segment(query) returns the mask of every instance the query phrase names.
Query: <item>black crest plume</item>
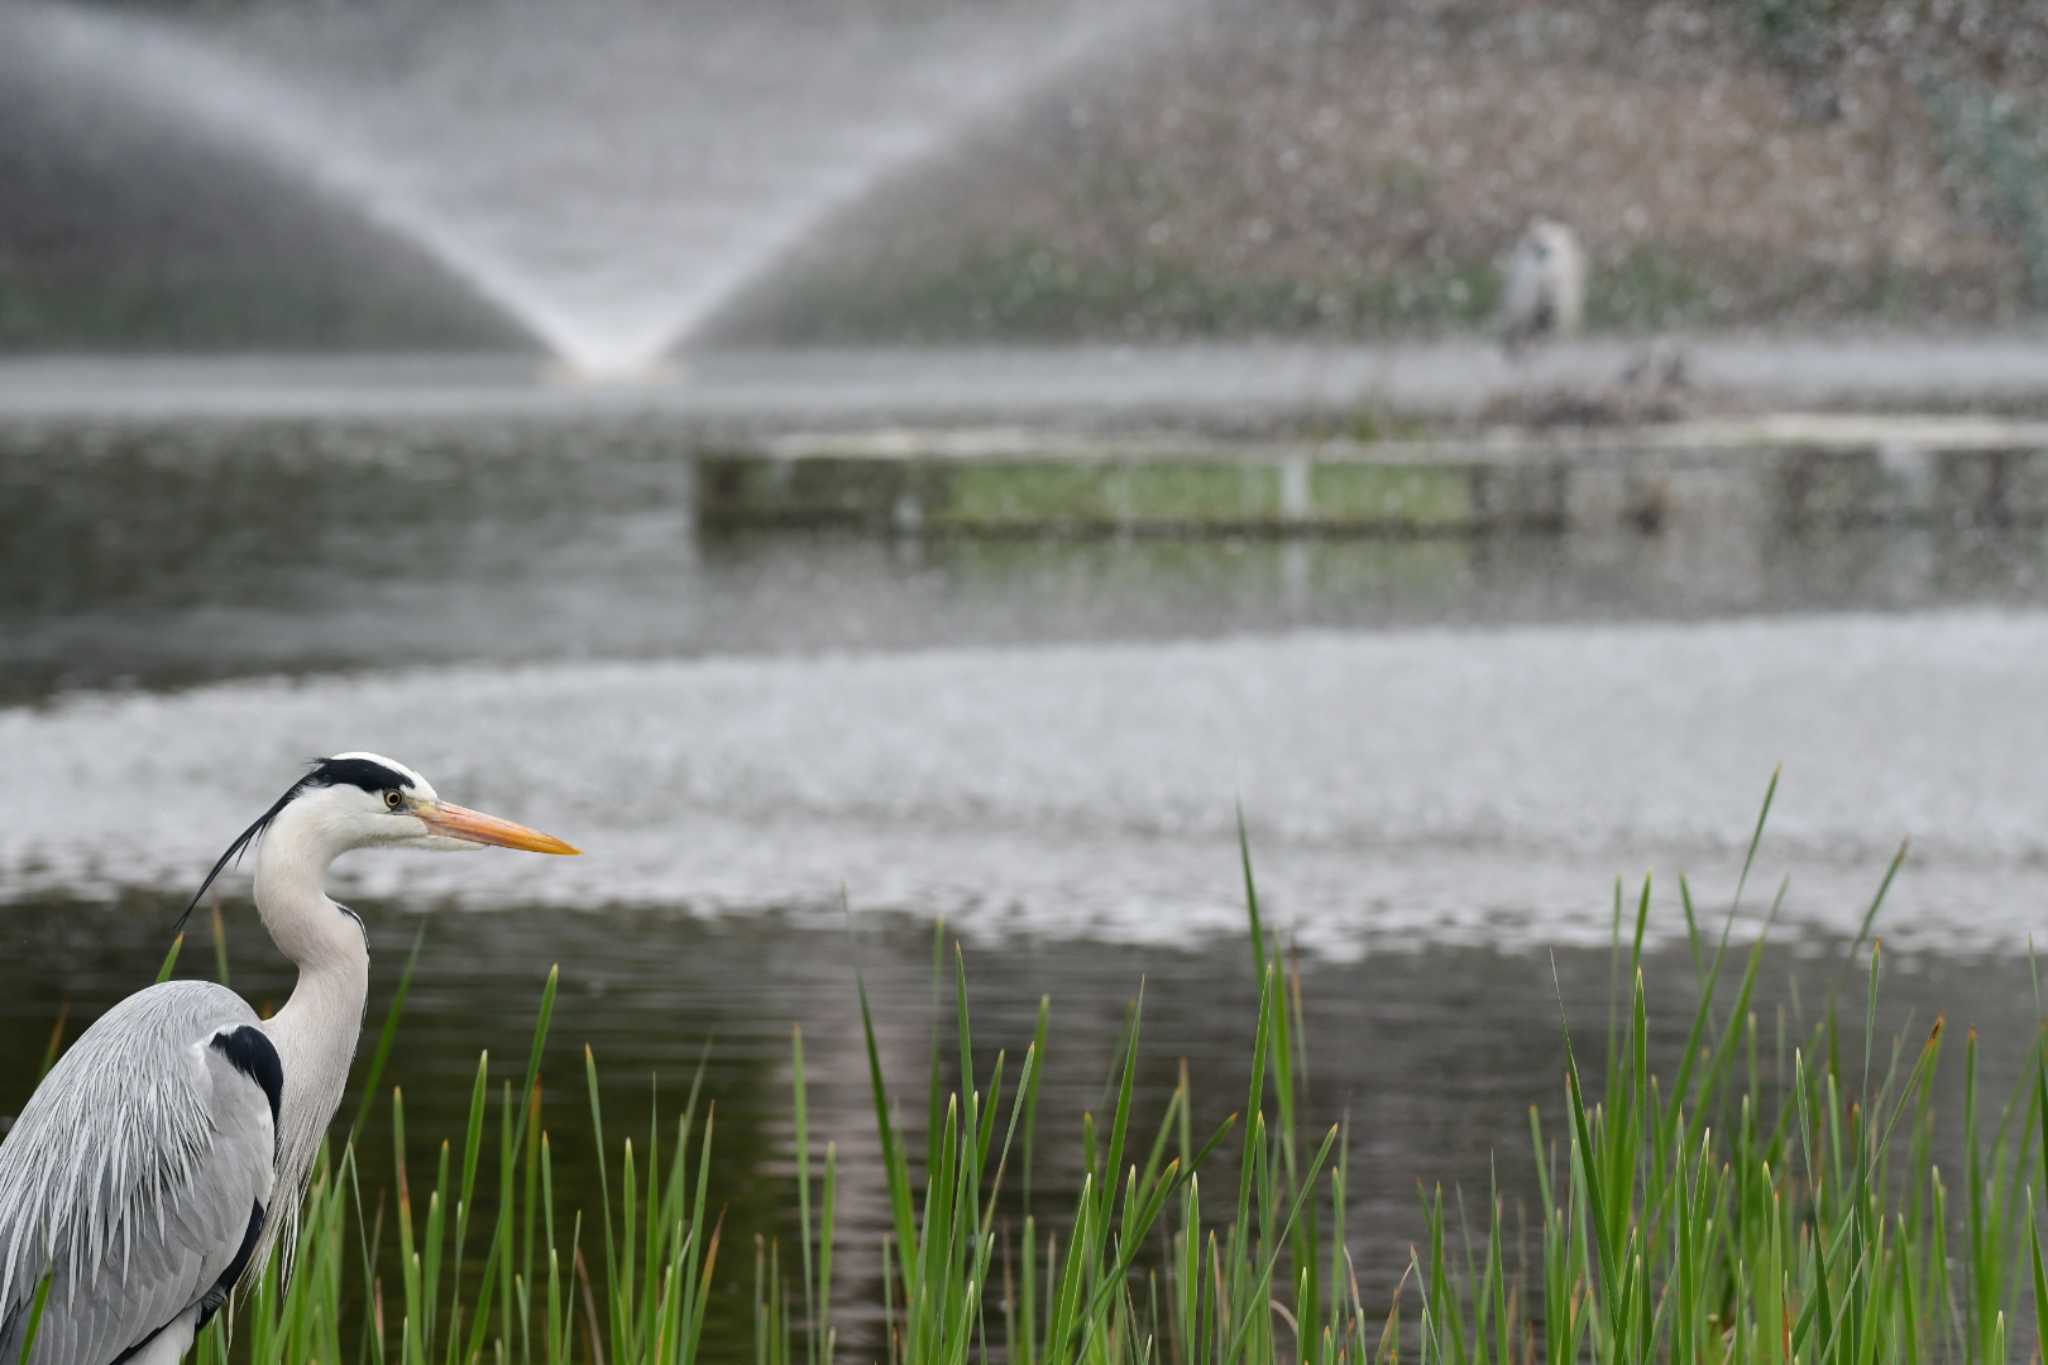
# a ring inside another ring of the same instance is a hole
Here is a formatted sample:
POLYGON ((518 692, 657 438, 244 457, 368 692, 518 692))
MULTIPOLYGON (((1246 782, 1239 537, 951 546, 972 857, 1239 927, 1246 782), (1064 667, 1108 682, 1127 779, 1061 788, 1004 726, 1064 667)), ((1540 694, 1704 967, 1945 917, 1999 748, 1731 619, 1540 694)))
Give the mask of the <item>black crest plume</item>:
POLYGON ((222 872, 239 858, 289 803, 307 788, 318 786, 353 785, 372 792, 414 786, 412 780, 404 774, 377 762, 361 758, 330 758, 311 759, 308 772, 283 793, 271 807, 236 838, 215 863, 176 922, 174 934, 183 933, 192 913, 207 890, 222 872))
POLYGON ((359 758, 321 758, 310 761, 308 772, 285 791, 271 807, 236 838, 215 863, 176 922, 174 933, 183 933, 191 915, 207 890, 222 872, 236 861, 291 801, 307 788, 317 786, 354 785, 370 791, 413 786, 411 778, 382 764, 359 758))
POLYGON ((319 764, 326 760, 318 760, 313 772, 295 782, 277 801, 231 843, 212 867, 188 904, 178 918, 174 927, 174 935, 183 933, 191 915, 209 887, 226 868, 237 862, 246 849, 299 793, 313 783, 319 764))

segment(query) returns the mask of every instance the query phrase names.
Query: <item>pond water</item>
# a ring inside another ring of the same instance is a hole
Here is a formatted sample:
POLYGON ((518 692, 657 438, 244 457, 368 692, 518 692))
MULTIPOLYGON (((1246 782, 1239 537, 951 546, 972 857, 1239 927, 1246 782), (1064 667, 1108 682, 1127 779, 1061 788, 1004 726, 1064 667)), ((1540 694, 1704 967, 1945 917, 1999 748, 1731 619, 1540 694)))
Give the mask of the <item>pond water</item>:
MULTIPOLYGON (((845 1154, 847 1304, 874 1303, 881 1211, 851 972, 861 963, 877 999, 886 1063, 911 1121, 932 1029, 931 924, 942 918, 966 943, 980 1041, 1022 1049, 1040 994, 1056 1002, 1037 1197, 1072 1186, 1077 1115, 1100 1101, 1127 1003, 1145 982, 1146 1102, 1156 1112, 1184 1055, 1211 1120, 1241 1104, 1255 995, 1237 869, 1237 810, 1245 811, 1270 922, 1300 949, 1317 1117, 1351 1116, 1360 1268, 1382 1293, 1405 1266, 1419 1179, 1483 1190, 1494 1153, 1509 1193, 1528 1193, 1527 1107, 1557 1098, 1560 1001, 1591 1032, 1604 1017, 1614 878, 1694 876, 1706 908, 1724 908, 1772 769, 1786 769, 1739 937, 1789 875, 1768 1006, 1821 997, 1898 841, 1915 847, 1882 921, 1891 963, 1883 1028, 1923 1027, 1939 1011, 1980 1026, 2005 1072, 2034 1030, 2026 947, 2048 888, 2048 542, 2038 532, 1877 531, 1805 536, 1740 525, 1652 537, 1294 543, 918 543, 797 534, 706 538, 695 530, 688 456, 653 433, 500 422, 16 425, 0 432, 0 1013, 16 1041, 0 1071, 0 1111, 20 1102, 59 1010, 84 1020, 154 974, 180 894, 313 753, 369 747, 418 765, 448 796, 556 831, 588 850, 581 859, 359 857, 336 880, 370 925, 381 1001, 420 926, 427 938, 393 1079, 405 1086, 415 1147, 459 1125, 478 1048, 520 1057, 547 965, 564 968, 550 1067, 564 1166, 574 1171, 581 1044, 596 1047, 619 1132, 644 1126, 650 1072, 679 1097, 701 1055, 720 1118, 716 1181, 736 1246, 788 1227, 790 1027, 806 1029, 817 1131, 845 1154)), ((1675 1047, 1695 996, 1671 896, 1652 919, 1651 980, 1664 1047, 1675 1047)), ((223 901, 237 986, 263 1001, 289 989, 233 879, 223 901)), ((745 1273, 731 1275, 713 1331, 722 1353, 744 1356, 745 1273)))

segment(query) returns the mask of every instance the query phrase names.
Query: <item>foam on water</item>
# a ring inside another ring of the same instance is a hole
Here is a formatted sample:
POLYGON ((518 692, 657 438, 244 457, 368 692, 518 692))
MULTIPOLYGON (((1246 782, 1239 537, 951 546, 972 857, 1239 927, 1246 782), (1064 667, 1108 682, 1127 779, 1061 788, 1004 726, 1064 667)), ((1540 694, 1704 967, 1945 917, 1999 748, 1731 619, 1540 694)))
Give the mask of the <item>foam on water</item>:
POLYGON ((770 7, 729 0, 664 5, 653 0, 245 7, 203 20, 174 20, 31 0, 0 10, 0 37, 80 81, 108 83, 154 110, 268 158, 430 252, 582 372, 634 371, 654 360, 833 212, 1133 23, 1144 4, 794 4, 770 7))
POLYGON ((0 895, 185 886, 312 753, 367 746, 415 762, 449 795, 559 832, 589 850, 585 859, 361 857, 344 866, 351 887, 425 904, 675 905, 707 913, 761 906, 890 906, 949 916, 968 931, 1073 933, 1173 942, 1238 925, 1233 802, 1244 802, 1272 910, 1311 946, 1339 954, 1372 944, 1481 939, 1521 944, 1601 938, 1607 931, 1612 876, 1691 871, 1707 895, 1731 882, 1772 767, 1787 769, 1757 885, 1794 873, 1793 919, 1835 929, 1854 926, 1899 838, 1916 848, 1886 923, 1891 940, 2012 947, 2034 926, 2048 862, 2048 616, 1970 613, 1627 628, 1581 627, 1298 636, 1184 644, 411 672, 210 687, 178 695, 75 696, 47 708, 0 711, 0 895))

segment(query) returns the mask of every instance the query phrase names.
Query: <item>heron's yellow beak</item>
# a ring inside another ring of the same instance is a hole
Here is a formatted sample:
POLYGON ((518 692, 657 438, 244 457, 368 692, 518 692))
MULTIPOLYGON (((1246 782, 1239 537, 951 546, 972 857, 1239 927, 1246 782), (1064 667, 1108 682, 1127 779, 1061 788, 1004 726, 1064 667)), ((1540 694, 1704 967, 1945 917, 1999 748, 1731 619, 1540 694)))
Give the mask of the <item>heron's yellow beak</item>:
POLYGON ((464 841, 556 855, 578 855, 580 850, 562 840, 522 825, 447 802, 422 800, 411 811, 436 833, 464 841))

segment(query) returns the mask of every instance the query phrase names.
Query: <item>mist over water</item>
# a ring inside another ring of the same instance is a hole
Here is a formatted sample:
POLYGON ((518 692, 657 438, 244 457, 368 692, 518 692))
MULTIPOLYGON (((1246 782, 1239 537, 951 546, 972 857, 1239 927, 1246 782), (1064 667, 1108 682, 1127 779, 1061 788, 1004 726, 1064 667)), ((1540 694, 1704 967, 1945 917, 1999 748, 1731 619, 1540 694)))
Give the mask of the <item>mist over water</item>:
POLYGON ((0 39, 79 82, 108 84, 149 111, 287 169, 313 189, 423 249, 580 373, 642 370, 677 345, 733 295, 841 208, 960 135, 983 115, 1093 51, 1131 35, 1159 1, 958 4, 902 0, 846 5, 813 0, 770 6, 723 0, 668 6, 643 0, 322 6, 255 6, 178 18, 32 0, 0 12, 0 39))

